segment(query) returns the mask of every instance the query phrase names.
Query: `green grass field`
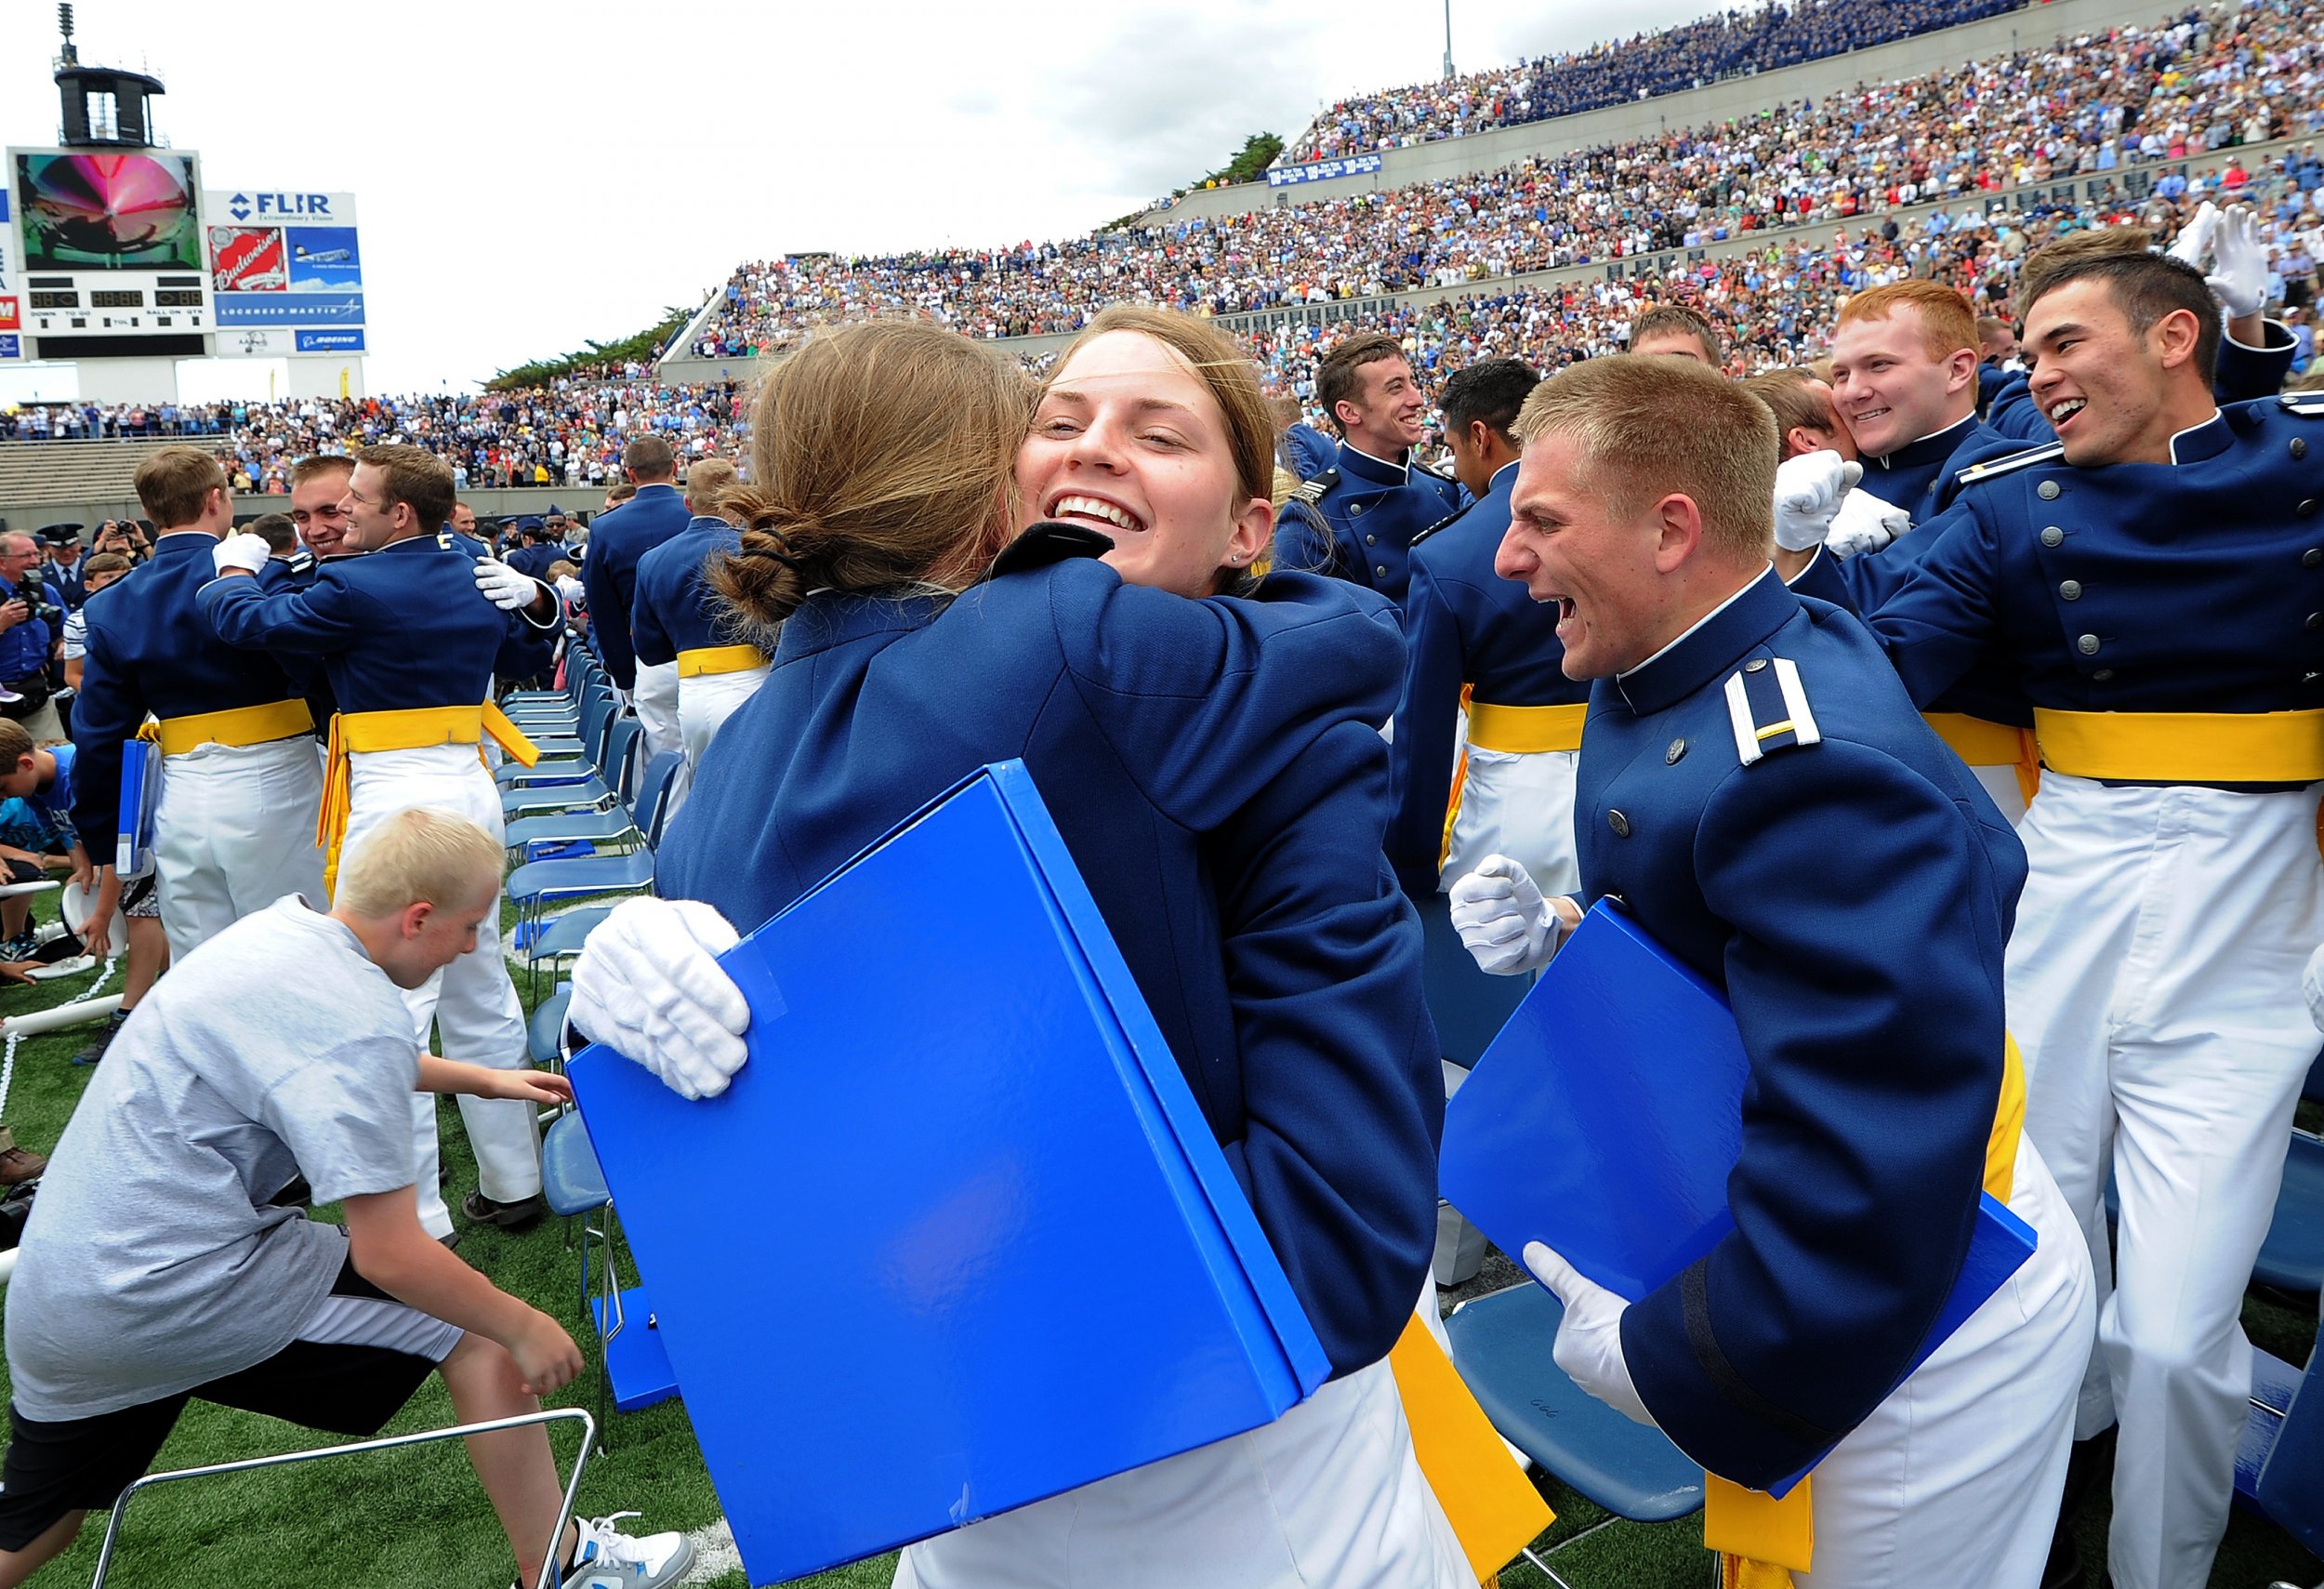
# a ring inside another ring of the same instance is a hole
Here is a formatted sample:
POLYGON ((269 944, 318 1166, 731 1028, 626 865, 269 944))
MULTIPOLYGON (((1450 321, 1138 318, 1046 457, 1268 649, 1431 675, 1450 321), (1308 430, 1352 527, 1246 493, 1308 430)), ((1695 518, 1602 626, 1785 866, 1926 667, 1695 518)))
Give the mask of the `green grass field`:
MULTIPOLYGON (((379 1455, 157 1488, 133 1503, 111 1582, 126 1589, 277 1589, 330 1583, 406 1589, 504 1589, 514 1574, 504 1541, 456 1442, 379 1455)), ((630 1530, 701 1529, 720 1515, 682 1408, 674 1403, 613 1418, 610 1453, 590 1462, 580 1502, 588 1516, 636 1509, 630 1530)), ((1557 1556, 1552 1565, 1578 1589, 1699 1589, 1712 1579, 1696 1519, 1655 1528, 1617 1521, 1557 1556)), ((459 1253, 503 1287, 556 1315, 588 1351, 594 1347, 578 1298, 577 1261, 553 1220, 522 1236, 472 1227, 459 1253)), ((52 1147, 91 1072, 67 1064, 87 1037, 84 1027, 24 1040, 4 1114, 25 1147, 52 1147)), ((158 1464, 166 1470, 337 1443, 273 1421, 196 1403, 182 1421, 158 1464)), ((2257 1589, 2276 1579, 2314 1585, 2324 1568, 2271 1525, 2237 1514, 2211 1581, 2219 1589, 2257 1589)), ((2253 1300, 2245 1314, 2253 1341, 2280 1357, 2301 1361, 2315 1335, 2315 1317, 2253 1300)), ((1560 1517, 1535 1548, 1543 1551, 1600 1523, 1605 1515, 1554 1482, 1543 1490, 1560 1517)), ((88 1582, 94 1569, 102 1519, 94 1519, 78 1544, 31 1582, 41 1589, 88 1582)), ((892 1557, 879 1557, 804 1581, 822 1589, 879 1589, 891 1581, 892 1557)), ((391 1426, 391 1433, 442 1427, 454 1422, 447 1398, 432 1381, 391 1426)), ((475 1181, 456 1107, 441 1110, 444 1159, 453 1171, 453 1201, 475 1181)), ((64 1000, 87 986, 85 976, 30 994, 12 989, 0 996, 7 1013, 64 1000)), ((2105 1547, 2104 1496, 2083 1519, 2083 1548, 2093 1568, 2105 1547)), ((1537 1589, 1550 1581, 1524 1562, 1501 1574, 1504 1589, 1537 1589)), ((587 1375, 555 1402, 594 1408, 593 1382, 587 1375)), ((720 1589, 745 1589, 737 1568, 699 1581, 720 1589)), ((554 1437, 561 1466, 569 1466, 576 1437, 561 1429, 554 1437)))

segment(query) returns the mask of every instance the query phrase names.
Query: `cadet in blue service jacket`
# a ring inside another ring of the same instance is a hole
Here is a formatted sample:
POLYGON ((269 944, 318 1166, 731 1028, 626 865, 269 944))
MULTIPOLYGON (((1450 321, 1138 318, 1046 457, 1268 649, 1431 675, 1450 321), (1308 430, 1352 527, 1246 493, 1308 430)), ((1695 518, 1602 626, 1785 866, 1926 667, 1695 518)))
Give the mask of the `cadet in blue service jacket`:
POLYGON ((1538 378, 1516 360, 1491 360, 1466 368, 1448 381, 1444 401, 1460 470, 1483 492, 1474 504, 1429 530, 1413 546, 1411 582, 1403 606, 1407 664, 1392 749, 1393 813, 1387 852, 1406 894, 1424 901, 1492 854, 1520 860, 1545 892, 1571 893, 1577 885, 1572 816, 1574 754, 1578 748, 1589 685, 1566 677, 1553 619, 1529 599, 1523 586, 1497 576, 1493 565, 1510 522, 1510 498, 1517 468, 1515 441, 1503 434, 1538 378), (1466 708, 1465 743, 1456 725, 1466 708))
POLYGON ((1981 657, 2000 654, 2031 715, 2044 773, 2023 828, 2035 874, 2008 958, 2012 1017, 2031 1067, 2028 1119, 2106 1275, 2107 1178, 2118 1187, 2122 1234, 2079 1433, 2092 1438, 2119 1418, 2108 1571, 2126 1589, 2202 1584, 2225 1523, 2251 1360, 2239 1321, 2241 1295, 2275 1210, 2285 1134, 2316 1045, 2301 1020, 2300 960, 2324 935, 2324 878, 2316 849, 2317 783, 2324 778, 2324 405, 2302 397, 2213 407, 2192 271, 2156 256, 2123 268, 2180 277, 2181 306, 2135 332, 2102 274, 2062 279, 2027 308, 2036 399, 2072 411, 2055 443, 1974 470, 1908 578, 1866 616, 1915 698, 1931 699, 1981 657))
POLYGON ((86 652, 73 726, 77 756, 74 822, 107 863, 118 830, 123 748, 152 714, 160 720, 159 744, 167 764, 154 826, 161 918, 174 956, 182 957, 237 920, 290 893, 322 894, 323 858, 313 841, 322 782, 311 738, 312 718, 292 678, 275 659, 223 642, 202 609, 198 592, 214 578, 212 553, 233 522, 231 491, 216 460, 196 447, 162 448, 139 467, 139 497, 161 528, 151 558, 85 605, 86 652))
POLYGON ((637 688, 636 663, 630 627, 639 563, 649 550, 684 530, 692 516, 675 482, 668 445, 656 437, 643 437, 625 447, 625 466, 640 480, 636 496, 595 522, 581 575, 589 607, 592 634, 610 678, 625 693, 637 688), (659 448, 659 473, 651 473, 627 460, 634 450, 642 457, 648 444, 659 448))
MULTIPOLYGON (((740 533, 724 519, 706 512, 693 517, 683 532, 650 550, 639 563, 631 627, 637 657, 643 666, 675 665, 678 671, 678 711, 680 740, 689 777, 679 792, 690 792, 692 771, 724 722, 765 681, 769 660, 756 644, 743 639, 734 619, 709 584, 705 570, 711 560, 739 550, 740 533)), ((702 488, 690 482, 691 500, 710 500, 702 488)), ((708 461, 694 466, 697 478, 710 470, 708 461)))
MULTIPOLYGON (((553 632, 561 613, 554 599, 501 564, 478 562, 453 547, 440 530, 455 501, 449 467, 424 449, 398 444, 360 449, 348 487, 350 555, 321 560, 308 588, 272 590, 234 572, 263 561, 237 562, 234 542, 220 548, 218 576, 200 590, 201 608, 219 636, 232 645, 304 656, 321 663, 336 700, 321 828, 333 873, 342 845, 354 844, 396 811, 423 803, 456 811, 496 836, 502 831, 501 797, 478 748, 487 736, 527 761, 534 752, 489 699, 494 675, 521 624, 553 632), (501 574, 533 597, 529 608, 504 610, 480 593, 486 572, 501 574)), ((434 1023, 444 1057, 507 1069, 527 1065, 522 1012, 499 951, 497 907, 479 928, 475 946, 405 996, 423 1043, 434 1023)), ((471 1220, 515 1225, 538 1217, 539 1172, 534 1115, 528 1106, 463 1097, 460 1109, 479 1164, 479 1191, 463 1205, 471 1220)), ((425 1101, 414 1110, 420 1220, 433 1237, 450 1235, 452 1223, 439 1188, 435 1108, 425 1101)))
POLYGON ((1318 369, 1318 393, 1342 431, 1334 467, 1306 481, 1294 496, 1315 509, 1330 533, 1327 542, 1315 535, 1307 520, 1287 517, 1277 530, 1274 568, 1321 573, 1366 586, 1401 605, 1407 589, 1409 543, 1423 531, 1468 504, 1469 495, 1459 484, 1412 461, 1412 452, 1421 439, 1426 400, 1400 345, 1383 335, 1354 337, 1333 350, 1318 369))
MULTIPOLYGON (((1760 403, 1686 361, 1631 357, 1590 362, 1542 385, 1519 422, 1526 445, 1502 566, 1559 610, 1569 670, 1595 677, 1575 809, 1584 903, 1616 897, 1653 938, 1731 1000, 1750 1067, 1728 1202, 1735 1228, 1678 1278, 1627 1306, 1535 1245, 1527 1261, 1567 1302, 1557 1357, 1588 1390, 1656 1424, 1722 1481, 1771 1487, 1836 1446, 1789 1505, 1813 1508, 1812 1544, 1755 1556, 1856 1588, 1948 1581, 2033 1589, 2046 1558, 2091 1325, 2090 1270, 2056 1188, 2016 1129, 2023 1085, 2004 1029, 2000 965, 2026 863, 2008 825, 1876 663, 1879 652, 1851 616, 1791 593, 1766 563, 1775 426, 1760 403), (1982 1188, 2006 1199, 2040 1234, 2038 1255, 1918 1370, 1912 1369, 1965 1254, 1982 1188), (1615 440, 1593 453, 1592 421, 1615 440)), ((1483 964, 1499 939, 1486 906, 1503 900, 1539 950, 1512 971, 1543 962, 1558 936, 1542 904, 1486 877, 1454 887, 1455 917, 1483 964)), ((1714 1484, 1706 1523, 1710 1544, 1734 1551, 1733 1492, 1714 1484)))

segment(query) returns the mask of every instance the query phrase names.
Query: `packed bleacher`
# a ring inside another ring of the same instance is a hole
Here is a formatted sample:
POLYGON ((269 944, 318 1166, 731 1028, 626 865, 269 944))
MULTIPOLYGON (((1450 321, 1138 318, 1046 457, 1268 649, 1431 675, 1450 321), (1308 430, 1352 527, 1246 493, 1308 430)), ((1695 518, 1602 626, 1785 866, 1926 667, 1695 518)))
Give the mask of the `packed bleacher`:
POLYGON ((2024 8, 2029 0, 1805 0, 1795 6, 1777 4, 1738 9, 1678 26, 1444 80, 1351 97, 1332 104, 1275 163, 1288 165, 1398 148, 1561 116, 1698 87, 1728 77, 1775 70, 2024 8))
POLYGON ((1852 223, 1895 206, 2212 153, 2268 139, 2313 134, 2324 117, 2318 71, 2324 27, 2307 7, 2274 0, 2225 17, 2172 20, 1824 99, 1778 107, 1743 123, 1520 163, 1499 170, 1219 218, 1194 218, 1058 242, 848 259, 821 256, 745 263, 724 288, 727 300, 694 351, 718 358, 789 346, 806 327, 878 314, 922 315, 979 338, 1072 331, 1104 303, 1129 300, 1216 314, 1472 283, 1509 274, 1713 243, 1782 225, 1852 223))
POLYGON ((188 439, 217 445, 238 492, 285 493, 289 466, 301 457, 376 443, 409 442, 448 457, 460 487, 601 485, 617 480, 623 443, 641 433, 664 434, 689 459, 733 450, 739 402, 733 383, 671 386, 657 383, 641 368, 615 379, 561 378, 549 387, 478 394, 170 404, 64 404, 0 411, 0 442, 112 438, 188 439))

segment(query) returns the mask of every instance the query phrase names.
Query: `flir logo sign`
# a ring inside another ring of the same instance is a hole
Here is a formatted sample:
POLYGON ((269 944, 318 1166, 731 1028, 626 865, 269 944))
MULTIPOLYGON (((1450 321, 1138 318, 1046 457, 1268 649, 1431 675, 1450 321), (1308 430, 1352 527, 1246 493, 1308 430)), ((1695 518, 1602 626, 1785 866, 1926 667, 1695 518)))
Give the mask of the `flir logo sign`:
POLYGON ((262 192, 247 193, 237 192, 229 199, 228 211, 236 221, 289 219, 329 220, 339 218, 332 206, 333 194, 323 192, 262 192))

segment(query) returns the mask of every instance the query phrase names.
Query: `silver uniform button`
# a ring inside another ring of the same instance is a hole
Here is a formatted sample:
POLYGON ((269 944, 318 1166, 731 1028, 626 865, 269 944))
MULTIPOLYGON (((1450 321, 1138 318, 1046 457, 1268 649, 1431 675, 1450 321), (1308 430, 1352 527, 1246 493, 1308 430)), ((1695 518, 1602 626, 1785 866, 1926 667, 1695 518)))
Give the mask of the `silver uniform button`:
POLYGON ((1687 751, 1687 741, 1683 737, 1677 737, 1670 742, 1666 751, 1666 764, 1675 764, 1687 751))
POLYGON ((1377 536, 1368 535, 1366 537, 1366 545, 1377 545, 1377 536))
POLYGON ((2101 647, 2101 641, 2096 635, 2085 633, 2078 638, 2077 644, 2078 648, 2082 655, 2091 655, 2097 654, 2101 647))
POLYGON ((1384 577, 1389 572, 1385 564, 1376 564, 1376 574, 1384 577))
POLYGON ((1365 506, 1362 502, 1352 505, 1350 511, 1352 516, 1360 516, 1365 510, 1365 506))
POLYGON ((1627 815, 1617 808, 1608 812, 1608 821, 1611 831, 1618 838, 1627 838, 1631 832, 1631 825, 1627 815))
POLYGON ((1746 663, 1744 671, 1753 673, 1763 670, 1767 667, 1767 659, 1763 657, 1754 657, 1746 663))
POLYGON ((2059 587, 2059 593, 2062 599, 2067 602, 2078 601, 2082 594, 2082 588, 2079 581, 2068 579, 2062 582, 2059 587))
POLYGON ((2037 487, 2037 496, 2044 500, 2054 500, 2059 497, 2061 488, 2056 481, 2044 479, 2037 487))
POLYGON ((2094 682, 2110 682, 2115 676, 2115 670, 2111 669, 2100 669, 2093 671, 2092 677, 2094 682))
POLYGON ((2052 525, 2044 528, 2040 533, 2040 541, 2044 547, 2053 549, 2061 545, 2065 537, 2062 527, 2052 525))

